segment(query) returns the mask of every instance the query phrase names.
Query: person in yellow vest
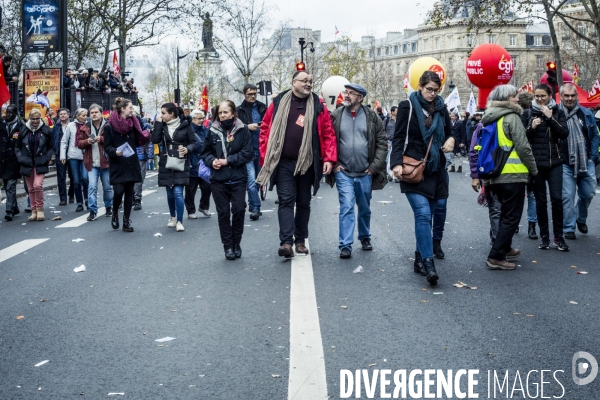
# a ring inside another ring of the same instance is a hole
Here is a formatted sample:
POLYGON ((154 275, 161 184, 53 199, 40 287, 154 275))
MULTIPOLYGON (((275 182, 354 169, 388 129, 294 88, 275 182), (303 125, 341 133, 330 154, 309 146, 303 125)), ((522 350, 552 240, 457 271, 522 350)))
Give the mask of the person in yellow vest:
POLYGON ((517 100, 517 89, 511 85, 500 85, 495 88, 489 96, 486 110, 482 120, 484 126, 494 123, 498 124, 498 145, 505 150, 509 150, 514 147, 499 177, 483 182, 485 187, 495 195, 501 205, 501 211, 499 227, 496 238, 488 256, 487 265, 490 269, 513 270, 517 267, 512 261, 520 255, 520 250, 512 247, 512 238, 518 227, 524 207, 526 186, 530 175, 535 176, 538 172, 531 148, 526 136, 524 127, 520 117, 523 111, 517 100))

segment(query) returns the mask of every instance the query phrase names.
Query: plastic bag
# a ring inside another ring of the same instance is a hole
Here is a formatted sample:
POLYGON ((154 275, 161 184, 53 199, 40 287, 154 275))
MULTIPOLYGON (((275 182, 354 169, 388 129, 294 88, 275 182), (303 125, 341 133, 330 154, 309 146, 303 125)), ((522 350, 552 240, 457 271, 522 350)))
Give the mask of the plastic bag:
POLYGON ((204 160, 200 160, 198 168, 198 176, 202 179, 210 183, 210 178, 211 172, 210 168, 207 167, 203 161, 204 160))

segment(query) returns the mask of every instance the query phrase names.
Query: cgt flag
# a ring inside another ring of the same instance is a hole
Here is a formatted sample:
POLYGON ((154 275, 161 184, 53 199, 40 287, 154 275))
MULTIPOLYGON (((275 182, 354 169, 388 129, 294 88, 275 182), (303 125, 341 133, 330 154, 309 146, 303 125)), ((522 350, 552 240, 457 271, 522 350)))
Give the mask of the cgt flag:
POLYGON ((117 54, 115 49, 113 56, 113 70, 115 74, 115 75, 120 74, 121 71, 120 70, 119 62, 117 54))
POLYGON ((578 83, 579 79, 579 69, 576 63, 574 63, 573 80, 576 84, 578 83))
MULTIPOLYGON (((10 100, 11 96, 9 91, 5 80, 3 68, 0 68, 0 107, 10 100)), ((2 65, 2 63, 3 57, 0 57, 0 65, 2 65)))
POLYGON ((201 96, 201 109, 204 110, 208 115, 209 105, 208 90, 206 85, 204 85, 201 96))
POLYGON ((600 97, 600 79, 596 79, 591 89, 588 93, 588 101, 591 101, 596 99, 600 97))

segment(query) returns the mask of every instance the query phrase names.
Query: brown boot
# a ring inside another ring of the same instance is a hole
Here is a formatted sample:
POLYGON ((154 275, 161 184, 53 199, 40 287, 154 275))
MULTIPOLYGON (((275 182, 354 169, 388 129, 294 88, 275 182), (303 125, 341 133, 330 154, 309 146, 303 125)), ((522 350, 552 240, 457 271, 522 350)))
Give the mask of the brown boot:
POLYGON ((461 173, 462 171, 462 165, 458 167, 456 171, 456 172, 461 173))
POLYGON ((29 218, 28 217, 28 221, 37 221, 37 208, 32 208, 31 214, 29 218))
POLYGON ((289 258, 294 257, 294 253, 291 245, 287 244, 283 244, 278 250, 278 255, 282 257, 289 258))
POLYGON ((492 269, 501 270, 512 270, 516 269, 516 265, 513 263, 509 262, 506 260, 496 260, 489 258, 488 258, 486 263, 488 268, 492 269))
POLYGON ((43 207, 38 207, 37 210, 37 221, 41 221, 45 220, 44 211, 43 212, 43 207))
POLYGON ((453 164, 449 170, 449 172, 455 172, 455 168, 453 164))

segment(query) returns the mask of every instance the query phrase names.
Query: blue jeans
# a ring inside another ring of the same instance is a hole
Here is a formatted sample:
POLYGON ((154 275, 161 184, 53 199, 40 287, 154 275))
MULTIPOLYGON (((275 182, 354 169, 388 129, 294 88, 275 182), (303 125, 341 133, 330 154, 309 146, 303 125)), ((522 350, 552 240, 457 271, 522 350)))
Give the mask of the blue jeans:
POLYGON ((563 232, 575 232, 576 222, 582 223, 586 223, 588 212, 588 208, 595 194, 596 180, 594 163, 588 159, 588 169, 586 173, 581 173, 574 177, 573 166, 563 164, 563 186, 562 190, 563 212, 563 232), (578 196, 577 204, 574 202, 576 191, 578 196))
POLYGON ((256 176, 257 176, 260 169, 257 164, 258 164, 258 158, 255 156, 254 160, 250 161, 246 164, 247 174, 247 188, 249 208, 250 211, 260 211, 261 206, 261 202, 259 194, 259 185, 255 181, 256 176))
POLYGON ((336 187, 337 187, 340 206, 339 221, 339 250, 345 247, 352 250, 356 217, 354 212, 355 204, 358 208, 358 237, 359 241, 370 238, 370 220, 371 216, 370 203, 372 195, 372 175, 367 175, 360 177, 350 177, 340 171, 335 174, 336 187))
POLYGON ((97 198, 98 184, 98 177, 101 180, 103 188, 103 200, 105 207, 112 207, 113 193, 113 189, 110 183, 110 173, 109 168, 102 169, 98 167, 92 167, 92 171, 88 171, 88 205, 91 211, 93 211, 96 215, 98 212, 97 198))
POLYGON ((177 222, 182 222, 184 210, 184 198, 183 194, 184 186, 182 185, 179 185, 171 187, 166 187, 167 196, 168 204, 170 212, 171 217, 177 216, 177 222))
POLYGON ((527 190, 527 218, 528 222, 535 223, 537 223, 536 202, 534 192, 531 190, 527 190))
POLYGON ((88 171, 84 168, 83 160, 73 159, 69 159, 68 162, 72 171, 73 179, 74 192, 77 204, 82 206, 83 202, 83 198, 87 199, 88 195, 88 171))
POLYGON ((423 258, 433 258, 432 225, 432 217, 436 208, 438 200, 436 199, 430 199, 420 194, 410 192, 405 194, 413 211, 415 222, 415 227, 416 247, 423 258))

